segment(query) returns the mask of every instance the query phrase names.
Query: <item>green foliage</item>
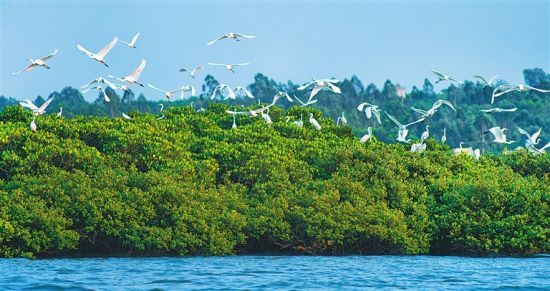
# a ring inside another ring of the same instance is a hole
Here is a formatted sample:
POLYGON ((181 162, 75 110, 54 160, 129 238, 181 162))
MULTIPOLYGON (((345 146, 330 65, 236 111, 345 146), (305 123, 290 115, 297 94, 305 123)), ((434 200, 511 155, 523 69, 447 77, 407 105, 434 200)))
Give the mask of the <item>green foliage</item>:
POLYGON ((375 139, 361 145, 348 127, 336 127, 332 119, 309 107, 274 108, 269 112, 274 122, 270 127, 260 118, 237 116, 237 129, 231 129, 232 117, 224 112, 230 106, 213 102, 205 112, 197 112, 190 107, 173 107, 165 111, 167 119, 157 120, 155 115, 130 113, 134 119, 77 116, 71 119, 47 114, 36 119, 39 131, 31 132, 28 125, 33 116, 16 106, 6 107, 0 114, 0 257, 24 257, 84 254, 171 255, 222 255, 235 253, 268 252, 323 254, 428 254, 433 253, 483 255, 525 255, 549 252, 550 209, 548 205, 550 189, 550 161, 548 155, 533 156, 521 151, 506 154, 483 156, 478 162, 465 155, 454 156, 448 147, 429 138, 427 151, 420 154, 412 153, 403 144, 386 144, 375 139), (306 121, 311 112, 324 128, 318 132, 306 121), (294 120, 304 117, 304 128, 285 121, 285 115, 294 120))

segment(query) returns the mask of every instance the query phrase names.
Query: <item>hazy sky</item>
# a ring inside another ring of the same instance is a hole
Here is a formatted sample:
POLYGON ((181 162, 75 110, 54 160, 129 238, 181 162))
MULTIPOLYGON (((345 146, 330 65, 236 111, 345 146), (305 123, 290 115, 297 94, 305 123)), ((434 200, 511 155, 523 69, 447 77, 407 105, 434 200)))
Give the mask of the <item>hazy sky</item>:
MULTIPOLYGON (((148 62, 140 81, 168 89, 175 89, 187 83, 200 87, 206 73, 213 74, 219 81, 234 86, 251 84, 255 73, 260 72, 278 81, 306 82, 311 77, 320 78, 333 77, 348 78, 355 74, 366 84, 372 82, 381 87, 387 78, 410 89, 414 85, 421 85, 425 77, 435 80, 428 69, 433 68, 461 79, 470 78, 474 73, 489 76, 496 74, 510 82, 521 82, 523 68, 539 67, 550 72, 550 1, 259 1, 73 1, 0 1, 0 94, 21 99, 47 95, 66 86, 79 86, 100 75, 128 75, 144 57, 148 62), (76 49, 77 42, 95 53, 116 36, 128 42, 136 32, 141 32, 137 50, 118 44, 106 58, 110 69, 88 58, 76 49), (44 56, 57 48, 61 49, 58 55, 50 60, 51 70, 40 68, 15 76, 11 73, 27 66, 26 59, 44 56), (256 35, 256 39, 239 41, 221 41, 209 47, 205 43, 229 31, 256 35), (220 67, 207 66, 207 62, 237 63, 250 62, 250 66, 238 68, 234 75, 220 67), (194 81, 177 69, 201 64, 206 67, 194 81)), ((153 89, 132 87, 135 93, 143 92, 148 98, 157 99, 163 97, 153 89)), ((94 92, 85 95, 89 101, 98 95, 94 92)))

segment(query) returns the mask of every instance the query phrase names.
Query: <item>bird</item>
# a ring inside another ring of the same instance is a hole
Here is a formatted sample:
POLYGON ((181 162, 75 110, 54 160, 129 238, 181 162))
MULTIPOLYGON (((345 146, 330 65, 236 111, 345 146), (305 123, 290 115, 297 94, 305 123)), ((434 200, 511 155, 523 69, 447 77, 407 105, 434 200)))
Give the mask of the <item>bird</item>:
POLYGON ((360 104, 359 104, 357 108, 360 111, 364 111, 366 115, 367 119, 369 119, 374 115, 376 118, 379 124, 381 124, 380 111, 378 106, 377 105, 369 104, 368 102, 364 102, 360 104))
POLYGON ((275 104, 278 100, 282 98, 286 98, 288 102, 293 102, 293 100, 286 92, 280 91, 274 95, 272 102, 272 104, 275 104))
POLYGON ((160 105, 159 103, 161 116, 157 118, 157 120, 161 120, 165 118, 166 118, 166 117, 163 112, 164 106, 165 105, 161 103, 160 105))
POLYGON ((108 77, 113 78, 118 80, 121 82, 127 82, 127 84, 122 86, 121 87, 122 90, 127 90, 129 85, 133 84, 137 84, 142 87, 144 87, 144 85, 138 82, 138 80, 140 76, 146 65, 146 62, 143 58, 140 64, 130 75, 123 77, 118 77, 111 75, 108 77))
POLYGON ((33 117, 33 119, 31 123, 30 122, 30 127, 32 132, 36 132, 37 128, 36 122, 35 121, 35 117, 33 117))
POLYGON ((370 140, 372 136, 372 131, 371 127, 368 127, 367 130, 367 134, 363 135, 360 139, 359 141, 360 143, 364 143, 370 140))
POLYGON ((422 133, 421 138, 421 142, 424 142, 429 136, 429 125, 426 125, 426 128, 424 132, 422 133))
POLYGON ((178 71, 180 72, 188 72, 190 76, 194 79, 196 74, 199 70, 203 70, 205 68, 201 66, 197 66, 191 69, 189 69, 183 68, 178 71))
POLYGON ((231 72, 235 73, 234 67, 235 68, 237 66, 244 66, 249 65, 248 61, 247 63, 230 64, 212 63, 208 63, 209 65, 216 66, 223 66, 225 67, 227 71, 231 71, 231 72))
POLYGON ((180 99, 184 100, 185 92, 190 92, 191 96, 196 96, 196 91, 194 87, 195 86, 189 85, 185 86, 182 86, 182 89, 180 95, 180 99))
POLYGON ((238 33, 230 32, 228 33, 223 35, 207 43, 209 46, 213 44, 219 40, 226 39, 232 39, 236 41, 240 41, 240 38, 244 38, 251 39, 256 37, 252 35, 246 35, 238 33))
POLYGON ((293 121, 293 125, 294 124, 298 127, 303 127, 303 123, 302 114, 300 114, 300 118, 299 122, 298 120, 293 121))
POLYGON ((57 117, 61 117, 63 113, 63 107, 60 107, 60 109, 58 113, 57 112, 57 117))
POLYGON ((544 151, 548 148, 550 148, 550 142, 547 143, 547 144, 542 147, 538 149, 533 145, 529 147, 528 146, 528 151, 531 153, 535 155, 543 154, 547 151, 544 151))
POLYGON ((433 116, 442 105, 446 105, 450 107, 453 111, 457 111, 454 107, 449 101, 445 100, 436 100, 438 101, 434 102, 431 108, 427 110, 423 110, 415 108, 416 107, 411 107, 412 110, 420 114, 421 116, 422 117, 427 118, 433 116))
POLYGON ((432 72, 437 75, 439 79, 434 83, 436 84, 442 81, 453 81, 458 83, 461 84, 464 82, 460 81, 459 81, 452 77, 453 76, 448 76, 441 73, 432 69, 431 70, 432 72))
POLYGON ((504 132, 508 129, 504 128, 498 127, 493 127, 488 130, 489 131, 484 132, 484 134, 491 133, 493 134, 495 143, 501 143, 510 144, 514 142, 515 141, 507 141, 506 139, 506 135, 504 132))
POLYGON ((218 84, 220 85, 216 86, 211 97, 211 100, 215 99, 218 92, 220 93, 220 94, 223 98, 223 100, 230 99, 231 99, 235 100, 236 98, 234 91, 232 90, 230 86, 223 84, 218 84))
POLYGON ((539 137, 542 131, 542 127, 536 132, 532 135, 530 134, 526 131, 519 127, 518 126, 518 130, 521 134, 526 136, 527 138, 525 143, 525 147, 528 148, 532 146, 537 145, 539 142, 539 137))
POLYGON ((48 60, 58 53, 59 49, 55 49, 52 53, 43 57, 34 60, 32 59, 27 59, 30 63, 28 66, 21 70, 17 72, 12 73, 13 75, 17 75, 21 73, 26 71, 30 71, 36 67, 42 66, 43 67, 47 69, 48 69, 52 68, 48 66, 47 63, 48 60))
POLYGON ((331 91, 337 94, 340 94, 341 92, 340 88, 334 85, 334 83, 338 83, 340 81, 336 79, 313 79, 313 81, 305 84, 296 89, 301 91, 311 86, 311 85, 315 85, 310 94, 310 96, 308 102, 310 102, 315 95, 320 91, 324 89, 331 91))
POLYGON ((486 86, 490 86, 491 87, 498 76, 498 75, 493 76, 493 77, 488 80, 486 79, 482 76, 478 75, 474 75, 473 77, 478 79, 482 81, 482 82, 486 84, 486 86))
POLYGON ((514 112, 518 109, 514 107, 514 108, 505 109, 501 108, 494 108, 479 110, 485 113, 492 114, 492 113, 509 112, 514 112))
POLYGON ((113 40, 104 47, 97 53, 93 53, 89 51, 83 47, 79 44, 77 44, 77 48, 83 53, 87 55, 90 58, 97 61, 97 62, 101 63, 107 67, 109 67, 105 60, 104 60, 106 56, 110 51, 117 43, 118 42, 118 38, 116 36, 113 40))
POLYGON ((249 115, 253 117, 255 117, 262 113, 266 110, 275 104, 270 104, 268 105, 257 109, 246 111, 236 111, 226 110, 226 113, 232 114, 236 114, 249 115))
POLYGON ((54 99, 54 97, 52 97, 47 100, 39 107, 38 107, 31 101, 27 99, 25 102, 20 102, 20 105, 31 110, 33 112, 34 116, 38 116, 44 114, 45 112, 45 110, 48 106, 54 99))
POLYGON ((132 118, 131 117, 124 113, 122 113, 123 118, 127 119, 128 120, 132 120, 132 118))
POLYGON ((156 90, 162 92, 167 99, 170 101, 173 95, 174 94, 183 90, 183 87, 180 88, 175 90, 169 91, 161 89, 153 85, 148 83, 147 85, 151 88, 156 90))
POLYGON ((313 113, 310 113, 309 117, 309 121, 313 126, 316 130, 320 131, 322 129, 320 124, 318 122, 313 116, 313 113))
POLYGON ((82 86, 81 87, 81 88, 85 88, 93 84, 98 83, 104 84, 109 86, 110 87, 114 90, 120 89, 119 88, 119 87, 101 76, 97 78, 82 86))
POLYGON ((266 124, 271 125, 273 123, 269 115, 269 108, 265 109, 267 110, 261 112, 261 115, 264 120, 265 120, 266 124))
POLYGON ((103 87, 99 85, 91 87, 90 87, 80 92, 85 93, 93 89, 95 89, 102 93, 104 98, 105 102, 110 102, 110 99, 106 93, 103 87))
POLYGON ((344 127, 348 123, 344 113, 343 111, 341 116, 337 118, 337 125, 340 125, 340 122, 344 127))
POLYGON ((471 156, 475 159, 478 160, 480 156, 480 150, 478 149, 474 150, 472 147, 464 148, 462 147, 463 143, 464 142, 460 142, 459 144, 459 148, 457 148, 453 149, 454 154, 457 155, 462 154, 466 154, 471 156))
POLYGON ((299 99, 296 95, 293 95, 294 98, 300 103, 302 107, 305 107, 312 104, 316 103, 318 100, 314 99, 316 100, 307 100, 309 101, 305 103, 299 99))
POLYGON ((411 147, 410 151, 414 153, 415 152, 421 153, 422 152, 426 150, 426 144, 422 142, 418 143, 413 143, 411 146, 411 147))
POLYGON ((445 143, 447 139, 446 134, 446 128, 444 128, 442 137, 441 138, 441 143, 445 144, 443 143, 445 143))
POLYGON ((547 90, 535 88, 524 84, 520 84, 516 86, 508 85, 509 84, 505 84, 497 87, 493 90, 492 98, 491 100, 491 104, 493 104, 496 98, 513 91, 524 92, 531 90, 536 91, 542 93, 550 93, 550 90, 547 90))
POLYGON ((253 99, 254 97, 246 88, 241 86, 236 86, 234 90, 235 95, 241 96, 243 95, 249 98, 253 99))
POLYGON ((425 120, 424 116, 420 119, 410 123, 403 125, 392 116, 386 112, 384 113, 399 127, 398 136, 396 139, 398 141, 407 143, 411 140, 407 140, 406 137, 408 133, 408 131, 407 127, 408 127, 414 124, 421 122, 425 120))
POLYGON ((127 45, 131 48, 137 48, 135 44, 136 44, 138 37, 139 39, 140 33, 139 31, 137 34, 135 34, 130 42, 131 43, 126 42, 121 40, 121 42, 127 45))

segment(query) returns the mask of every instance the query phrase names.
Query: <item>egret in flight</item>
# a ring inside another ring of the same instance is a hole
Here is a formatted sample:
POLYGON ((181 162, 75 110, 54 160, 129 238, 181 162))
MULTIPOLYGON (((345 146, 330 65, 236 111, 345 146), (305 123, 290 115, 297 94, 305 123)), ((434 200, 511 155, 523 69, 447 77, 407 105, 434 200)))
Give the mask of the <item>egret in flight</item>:
POLYGON ((100 76, 100 77, 97 78, 82 86, 81 87, 81 88, 85 88, 93 84, 99 83, 104 84, 110 87, 114 90, 120 89, 118 88, 120 87, 116 85, 104 78, 100 76))
POLYGON ((439 79, 434 83, 436 84, 442 81, 452 81, 456 82, 460 84, 464 83, 461 81, 456 80, 455 78, 451 76, 445 75, 439 72, 432 69, 431 70, 432 72, 437 75, 439 79))
POLYGON ((104 100, 106 103, 110 102, 110 99, 106 93, 104 89, 101 85, 97 85, 97 86, 90 87, 80 92, 84 93, 83 94, 88 92, 89 91, 93 89, 97 90, 103 94, 104 100))
POLYGON ((403 125, 392 116, 385 112, 386 115, 399 127, 398 136, 396 139, 398 141, 407 143, 411 140, 406 139, 407 133, 408 135, 408 129, 406 128, 414 124, 421 122, 425 120, 424 116, 420 119, 410 123, 403 125))
POLYGON ((151 88, 156 90, 162 92, 167 99, 170 101, 173 95, 174 94, 183 90, 183 87, 170 91, 166 91, 168 90, 161 89, 153 85, 148 83, 147 85, 151 88))
POLYGON ((299 103, 300 103, 302 107, 305 107, 312 104, 316 103, 318 100, 314 99, 316 100, 307 100, 309 101, 305 103, 299 99, 295 94, 294 97, 299 103))
POLYGON ((240 96, 245 96, 249 98, 253 99, 254 97, 246 88, 241 86, 236 86, 234 90, 235 95, 240 96))
POLYGON ((331 91, 337 94, 341 93, 341 89, 333 84, 340 82, 336 79, 313 79, 313 81, 305 84, 297 88, 297 90, 304 90, 309 87, 313 85, 315 85, 314 86, 310 94, 310 96, 308 102, 310 102, 315 95, 320 91, 324 89, 327 90, 331 91))
POLYGON ((27 59, 30 63, 28 66, 21 70, 17 72, 13 72, 12 74, 17 75, 21 73, 26 71, 30 71, 36 67, 40 66, 46 68, 46 69, 50 69, 51 68, 47 65, 47 61, 55 55, 56 55, 59 50, 60 49, 56 49, 51 53, 43 57, 34 60, 32 59, 27 59))
POLYGON ((473 77, 478 79, 480 80, 488 86, 492 87, 492 86, 494 82, 498 76, 498 75, 493 76, 493 77, 488 80, 486 79, 482 76, 478 75, 474 75, 473 77))
POLYGON ((97 53, 93 53, 89 51, 83 47, 79 44, 77 44, 77 48, 83 53, 87 55, 90 58, 100 63, 101 63, 107 67, 109 67, 105 60, 104 60, 106 56, 110 51, 117 43, 118 42, 118 38, 116 37, 97 53))
POLYGON ((144 85, 138 82, 138 80, 140 76, 146 65, 146 62, 143 58, 140 64, 130 75, 123 77, 118 77, 110 75, 109 76, 109 77, 114 78, 120 81, 121 82, 127 82, 127 84, 122 86, 121 85, 121 89, 126 90, 127 90, 129 85, 134 84, 136 84, 142 87, 144 87, 144 85))
POLYGON ((228 33, 223 35, 207 43, 207 45, 211 45, 218 41, 218 40, 227 39, 232 39, 236 41, 240 41, 240 38, 244 38, 251 39, 256 37, 252 35, 239 34, 241 33, 228 32, 230 33, 228 33))
POLYGON ((514 112, 518 109, 514 107, 514 108, 505 109, 501 108, 494 108, 479 110, 485 113, 491 114, 493 113, 510 112, 514 112))
POLYGON ((518 130, 521 134, 526 136, 527 138, 525 143, 525 147, 528 148, 532 146, 537 145, 539 142, 539 137, 542 131, 542 127, 536 132, 532 135, 530 134, 526 131, 519 127, 518 126, 518 130))
POLYGON ((457 111, 454 107, 449 101, 445 100, 439 100, 435 102, 434 102, 431 108, 427 110, 423 110, 412 107, 410 108, 414 111, 420 114, 422 118, 427 118, 433 116, 442 105, 446 105, 452 109, 453 111, 457 111))
POLYGON ((140 35, 140 32, 139 32, 135 35, 134 35, 132 39, 129 43, 121 40, 121 42, 127 45, 131 48, 137 48, 136 45, 135 45, 140 35))
POLYGON ((522 84, 515 86, 505 84, 500 86, 496 87, 493 91, 491 102, 491 104, 493 104, 496 98, 513 91, 524 92, 526 92, 530 90, 535 91, 542 93, 550 93, 550 90, 539 89, 537 88, 522 84))
POLYGON ((194 79, 196 74, 199 70, 203 70, 204 68, 201 66, 197 66, 191 69, 189 69, 183 68, 178 71, 180 72, 188 72, 190 76, 194 79))
POLYGON ((231 71, 231 72, 235 73, 234 67, 235 68, 237 66, 244 66, 249 65, 248 61, 247 63, 230 64, 214 63, 208 63, 209 65, 216 66, 223 66, 225 67, 227 71, 231 71))
POLYGON ((484 132, 484 134, 491 133, 493 134, 495 143, 499 143, 510 144, 514 142, 515 141, 509 141, 506 139, 506 135, 504 132, 509 129, 498 127, 493 127, 489 129, 489 131, 484 132))
POLYGON ((377 105, 369 104, 368 102, 364 102, 360 104, 359 104, 357 108, 360 111, 364 111, 367 118, 368 119, 369 119, 374 115, 376 118, 379 124, 381 124, 380 111, 378 106, 377 105))
POLYGON ((230 86, 223 84, 218 84, 220 85, 216 86, 211 97, 211 100, 215 99, 217 95, 218 91, 223 98, 223 100, 230 99, 235 100, 236 98, 234 91, 232 90, 230 86))
POLYGON ((25 102, 20 102, 20 105, 31 110, 33 112, 34 116, 38 116, 44 114, 45 112, 45 110, 52 101, 53 101, 54 97, 52 97, 47 100, 39 107, 38 107, 31 101, 27 99, 25 102))

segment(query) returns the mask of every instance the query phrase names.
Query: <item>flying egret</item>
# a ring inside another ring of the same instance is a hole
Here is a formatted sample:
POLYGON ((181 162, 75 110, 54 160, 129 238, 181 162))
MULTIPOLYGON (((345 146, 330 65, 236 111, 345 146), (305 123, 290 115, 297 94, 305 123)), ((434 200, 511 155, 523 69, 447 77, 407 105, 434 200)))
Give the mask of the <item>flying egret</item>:
POLYGON ((484 132, 484 134, 491 133, 493 134, 495 143, 499 143, 510 144, 514 142, 515 141, 507 141, 506 138, 506 134, 504 133, 507 129, 505 128, 497 127, 493 127, 489 129, 489 131, 484 132))
POLYGON ((479 110, 485 113, 491 114, 493 113, 510 112, 514 112, 518 109, 514 107, 514 108, 505 109, 501 108, 494 108, 479 110))
POLYGON ((205 68, 201 66, 197 66, 191 69, 189 69, 183 68, 178 71, 180 72, 188 72, 190 76, 194 79, 196 74, 199 70, 203 70, 205 68))
POLYGON ((180 88, 175 90, 169 91, 161 89, 153 85, 148 83, 147 85, 151 88, 156 90, 162 92, 167 99, 170 101, 173 95, 174 94, 183 90, 183 87, 180 88))
POLYGON ((93 89, 95 89, 102 93, 104 98, 105 102, 110 102, 110 99, 106 93, 106 92, 102 86, 101 85, 97 85, 97 86, 90 87, 80 92, 85 93, 93 89))
POLYGON ((318 122, 313 116, 313 113, 310 113, 309 117, 309 121, 313 126, 316 130, 320 131, 322 129, 320 124, 318 122))
POLYGON ((97 53, 93 53, 89 51, 83 47, 79 44, 77 44, 77 48, 85 54, 90 58, 101 63, 107 67, 109 67, 105 60, 104 60, 106 56, 110 51, 117 43, 118 42, 118 38, 116 36, 113 40, 104 47, 97 53))
POLYGON ((17 72, 12 73, 13 75, 17 75, 21 73, 26 71, 30 71, 36 67, 37 67, 41 66, 47 68, 45 69, 49 69, 51 68, 47 65, 47 61, 52 57, 58 53, 59 49, 55 49, 52 53, 43 57, 34 60, 32 59, 27 59, 30 63, 28 66, 21 70, 17 72))
POLYGON ((82 86, 81 87, 81 88, 85 88, 93 84, 99 83, 107 85, 113 89, 114 90, 120 89, 119 86, 116 85, 104 78, 100 76, 100 77, 97 78, 82 86))
POLYGON ((367 134, 363 135, 360 139, 359 141, 360 143, 364 143, 368 141, 372 138, 372 131, 371 127, 368 127, 367 130, 367 134))
POLYGON ((374 115, 376 118, 379 124, 381 124, 380 111, 378 106, 376 105, 370 104, 367 102, 363 102, 357 106, 357 109, 360 111, 364 111, 367 118, 368 119, 369 119, 374 115))
POLYGON ((240 41, 240 38, 244 38, 251 39, 256 37, 252 35, 246 35, 238 33, 230 32, 228 33, 223 35, 207 43, 207 45, 211 45, 218 41, 218 40, 227 39, 232 39, 236 41, 240 41))
POLYGON ((60 109, 58 113, 57 112, 57 117, 61 117, 63 113, 63 107, 60 107, 60 109))
POLYGON ((231 88, 230 86, 223 84, 218 84, 220 85, 216 86, 211 97, 211 100, 215 99, 218 92, 220 93, 220 94, 223 98, 223 100, 230 99, 236 100, 236 96, 234 92, 231 88))
POLYGON ((421 138, 421 142, 423 143, 429 136, 429 125, 426 125, 426 128, 424 132, 422 133, 421 138))
POLYGON ((431 70, 432 72, 437 75, 439 79, 434 83, 436 84, 442 81, 452 81, 456 82, 460 84, 463 84, 463 82, 457 80, 451 76, 445 75, 439 72, 432 69, 431 70))
POLYGON ((521 134, 526 136, 527 138, 525 143, 525 147, 528 148, 539 143, 539 137, 542 131, 542 127, 536 132, 532 135, 531 135, 526 131, 519 127, 518 126, 518 130, 521 134))
POLYGON ((282 98, 286 98, 288 102, 293 102, 293 100, 286 92, 280 91, 274 95, 272 102, 272 104, 275 104, 278 100, 282 98))
POLYGON ((249 98, 253 99, 254 97, 246 88, 241 86, 236 86, 234 90, 235 95, 239 96, 243 96, 243 95, 249 98))
POLYGON ((142 87, 144 87, 144 85, 138 82, 138 80, 140 76, 146 65, 146 62, 143 58, 140 64, 130 75, 123 77, 118 77, 110 75, 109 76, 109 77, 114 78, 120 81, 121 82, 127 82, 127 84, 122 86, 121 87, 122 90, 127 90, 130 84, 136 84, 142 87))
POLYGON ((20 102, 20 105, 31 110, 33 112, 34 116, 38 116, 44 114, 45 112, 45 110, 52 101, 53 101, 54 97, 52 97, 47 100, 39 107, 38 107, 31 101, 27 99, 25 102, 20 102))
POLYGON ((537 149, 534 145, 531 145, 528 149, 529 152, 535 155, 543 154, 547 151, 544 151, 548 148, 550 148, 550 142, 549 142, 541 148, 537 149))
POLYGON ((423 117, 425 118, 433 116, 442 105, 446 105, 452 109, 452 110, 457 111, 454 107, 449 101, 445 100, 436 100, 438 101, 434 102, 431 108, 427 110, 423 110, 415 108, 416 107, 411 107, 412 110, 418 113, 423 117))
POLYGON ((318 100, 314 99, 316 100, 307 100, 309 101, 305 103, 299 99, 296 95, 293 95, 296 100, 300 103, 302 107, 305 107, 312 104, 316 103, 318 100))
POLYGON ((131 43, 126 42, 121 40, 121 42, 127 45, 131 48, 137 48, 135 44, 136 44, 138 37, 139 39, 140 33, 139 31, 137 34, 135 34, 130 42, 131 43))
POLYGON ((257 109, 246 111, 236 111, 226 110, 226 113, 232 114, 236 114, 249 115, 253 117, 255 117, 262 113, 266 110, 275 104, 270 104, 268 105, 257 109))
POLYGON ((441 142, 444 144, 445 143, 447 139, 446 134, 446 128, 444 128, 442 137, 441 138, 441 142))
POLYGON ((320 91, 324 89, 327 90, 331 91, 337 94, 340 94, 341 92, 340 88, 334 85, 334 83, 338 83, 340 81, 336 79, 313 79, 313 81, 303 85, 297 88, 297 90, 303 90, 311 86, 311 85, 315 85, 314 86, 310 94, 310 96, 308 102, 310 102, 315 95, 320 91))
POLYGON ((245 66, 250 64, 247 62, 248 63, 231 64, 212 63, 208 63, 209 65, 216 66, 223 66, 225 67, 227 71, 231 71, 231 72, 235 73, 235 70, 234 70, 236 66, 245 66))
POLYGON ((392 116, 385 112, 386 115, 399 127, 398 136, 396 139, 398 141, 407 143, 411 140, 406 139, 407 133, 408 135, 408 129, 406 128, 414 124, 421 122, 425 120, 425 116, 420 119, 410 123, 403 125, 392 116))
POLYGON ((493 77, 488 80, 486 79, 482 76, 478 75, 474 75, 473 77, 478 79, 482 81, 482 82, 486 84, 486 86, 490 86, 491 87, 498 76, 498 75, 493 76, 493 77))
POLYGON ((131 117, 124 113, 122 113, 123 118, 127 119, 128 120, 132 120, 132 118, 131 117))
POLYGON ((182 99, 183 101, 186 92, 190 92, 191 95, 189 96, 196 96, 196 92, 195 87, 191 85, 186 85, 188 86, 182 86, 180 95, 180 99, 182 99))
POLYGON ((496 98, 513 91, 524 92, 531 90, 536 91, 542 93, 550 93, 550 90, 547 90, 535 88, 527 85, 521 84, 515 86, 504 84, 506 85, 501 85, 495 88, 492 95, 491 104, 493 104, 496 98))

